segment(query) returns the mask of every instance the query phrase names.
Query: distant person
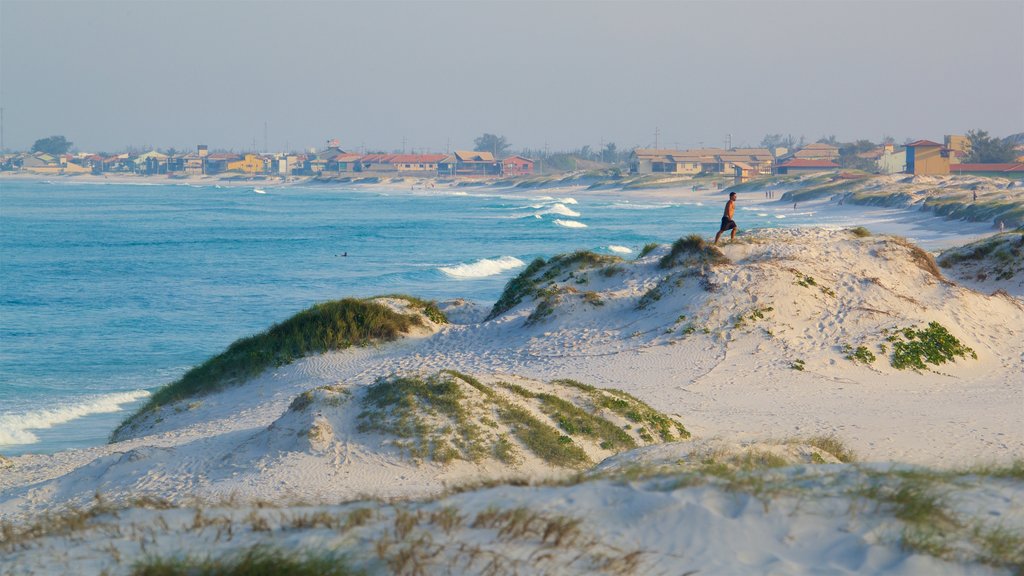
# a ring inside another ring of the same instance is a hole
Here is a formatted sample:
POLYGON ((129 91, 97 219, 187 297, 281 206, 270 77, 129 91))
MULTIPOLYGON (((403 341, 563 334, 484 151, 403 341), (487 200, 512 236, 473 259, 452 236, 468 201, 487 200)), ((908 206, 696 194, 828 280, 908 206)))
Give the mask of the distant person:
POLYGON ((977 189, 973 190, 973 201, 975 201, 976 202, 978 198, 977 189))
POLYGON ((737 226, 733 219, 735 208, 735 203, 737 195, 735 191, 729 194, 729 199, 726 204, 723 216, 721 222, 721 227, 715 237, 714 243, 717 244, 723 232, 727 230, 731 230, 730 241, 734 239, 736 234, 737 226))

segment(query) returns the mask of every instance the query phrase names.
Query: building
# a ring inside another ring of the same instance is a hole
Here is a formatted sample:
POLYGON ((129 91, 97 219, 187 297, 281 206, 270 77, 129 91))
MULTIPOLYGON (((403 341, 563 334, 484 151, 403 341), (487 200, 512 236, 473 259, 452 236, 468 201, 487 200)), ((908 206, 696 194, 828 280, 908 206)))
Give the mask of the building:
MULTIPOLYGON (((453 155, 454 159, 453 174, 459 176, 496 176, 501 174, 501 163, 495 159, 494 155, 490 152, 474 151, 455 151, 453 155)), ((442 162, 452 162, 447 156, 442 162)))
POLYGON ((168 155, 152 150, 133 158, 134 170, 137 173, 149 175, 160 174, 166 174, 168 171, 168 155))
POLYGON ((801 148, 791 155, 792 158, 810 160, 821 160, 834 161, 839 159, 839 151, 838 147, 824 143, 812 143, 801 148))
POLYGON ((237 154, 229 153, 210 153, 205 158, 206 162, 205 164, 206 174, 216 174, 226 171, 230 162, 238 161, 239 157, 237 154))
POLYGON ((503 175, 508 176, 514 176, 533 175, 535 162, 531 159, 526 158, 522 156, 514 155, 503 159, 501 162, 501 170, 503 175))
POLYGON ((903 173, 906 169, 907 155, 906 148, 890 145, 886 145, 886 149, 878 157, 875 162, 878 172, 882 174, 890 174, 903 173))
POLYGON ((963 163, 959 164, 951 164, 949 168, 950 174, 965 174, 979 176, 990 176, 1014 179, 1024 179, 1024 163, 963 163))
POLYGON ((327 161, 323 171, 342 173, 362 172, 362 165, 361 161, 363 156, 352 153, 343 153, 335 156, 327 161))
POLYGON ((397 154, 388 159, 393 166, 394 170, 400 172, 436 175, 438 171, 438 164, 447 157, 445 154, 397 154))
POLYGON ((227 165, 227 171, 236 172, 240 172, 251 175, 256 174, 262 174, 266 172, 267 167, 263 157, 257 154, 248 153, 241 159, 233 161, 229 161, 227 165))
POLYGON ((919 140, 906 145, 906 172, 915 175, 940 175, 949 174, 950 170, 949 154, 948 149, 941 144, 926 140, 919 140))
POLYGON ((829 160, 809 159, 792 158, 776 166, 777 173, 781 175, 790 174, 800 174, 831 171, 839 168, 839 165, 829 160))

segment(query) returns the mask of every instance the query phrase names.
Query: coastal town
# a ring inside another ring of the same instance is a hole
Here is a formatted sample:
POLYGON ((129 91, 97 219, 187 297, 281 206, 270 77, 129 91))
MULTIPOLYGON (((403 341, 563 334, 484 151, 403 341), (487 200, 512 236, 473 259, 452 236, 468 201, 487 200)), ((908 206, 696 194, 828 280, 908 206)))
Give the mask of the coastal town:
MULTIPOLYGON (((457 150, 445 153, 358 153, 342 147, 337 139, 331 139, 321 150, 311 149, 304 152, 232 152, 211 150, 207 144, 199 144, 194 151, 156 150, 110 154, 57 152, 40 150, 0 155, 0 171, 46 176, 107 175, 129 175, 174 178, 209 176, 227 180, 287 179, 298 176, 325 179, 364 176, 406 176, 435 178, 486 179, 524 177, 562 172, 558 166, 519 154, 504 154, 486 150, 457 150)), ((639 175, 714 176, 734 178, 738 184, 768 176, 833 172, 856 170, 867 174, 972 175, 1024 178, 1024 139, 1016 135, 1008 137, 1011 151, 995 162, 972 153, 971 135, 946 134, 941 143, 925 139, 909 140, 901 146, 889 141, 877 145, 864 140, 844 145, 833 140, 781 146, 675 149, 657 148, 635 148, 625 154, 594 154, 592 158, 585 150, 561 155, 573 159, 572 168, 616 169, 639 175)), ((770 135, 762 144, 772 144, 770 135)))

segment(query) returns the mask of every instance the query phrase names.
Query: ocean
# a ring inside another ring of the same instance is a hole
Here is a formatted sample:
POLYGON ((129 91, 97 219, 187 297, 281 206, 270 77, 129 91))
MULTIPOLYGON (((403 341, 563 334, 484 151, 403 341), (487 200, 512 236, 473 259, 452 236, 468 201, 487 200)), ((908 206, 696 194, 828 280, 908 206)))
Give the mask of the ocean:
MULTIPOLYGON (((263 194, 246 187, 5 181, 0 186, 0 454, 53 451, 104 444, 111 430, 154 390, 244 336, 256 333, 319 301, 401 292, 435 300, 462 297, 490 304, 499 296, 505 283, 535 257, 585 249, 631 257, 647 242, 668 243, 693 231, 708 236, 716 232, 724 202, 703 203, 638 200, 628 195, 595 197, 563 191, 518 192, 483 188, 418 190, 309 187, 266 187, 263 194)), ((744 209, 742 202, 736 218, 743 228, 808 224, 815 215, 782 203, 744 209)))

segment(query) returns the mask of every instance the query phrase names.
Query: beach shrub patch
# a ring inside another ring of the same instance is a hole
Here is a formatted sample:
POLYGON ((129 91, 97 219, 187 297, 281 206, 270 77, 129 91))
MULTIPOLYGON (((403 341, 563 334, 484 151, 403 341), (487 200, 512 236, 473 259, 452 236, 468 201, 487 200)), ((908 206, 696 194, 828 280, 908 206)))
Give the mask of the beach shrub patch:
POLYGON ((379 380, 366 390, 357 422, 359 432, 376 432, 392 438, 384 440, 414 460, 446 463, 456 459, 476 462, 489 457, 510 465, 522 463, 524 451, 556 467, 581 468, 592 464, 585 446, 612 452, 633 448, 644 442, 667 441, 686 438, 690 435, 681 424, 623 392, 598 388, 572 380, 554 380, 542 390, 533 390, 519 384, 504 381, 489 385, 461 372, 446 370, 430 376, 396 376, 379 380), (643 427, 632 434, 623 423, 639 423, 658 436, 660 441, 643 427))
POLYGON ((704 264, 714 265, 730 263, 730 260, 716 246, 709 244, 698 234, 691 234, 675 241, 669 252, 659 260, 659 267, 663 269, 671 268, 681 264, 690 266, 704 264))
POLYGON ((642 248, 637 257, 637 259, 641 259, 651 252, 660 245, 656 243, 646 243, 642 248))
POLYGON ((887 339, 893 346, 891 365, 898 369, 911 368, 917 370, 927 370, 928 365, 939 365, 969 356, 977 360, 977 354, 973 349, 965 345, 938 322, 932 321, 923 330, 910 327, 893 330, 887 339))
POLYGON ((842 351, 847 359, 856 362, 860 362, 866 364, 871 364, 876 360, 876 356, 865 346, 861 345, 854 348, 849 344, 842 344, 842 351))

